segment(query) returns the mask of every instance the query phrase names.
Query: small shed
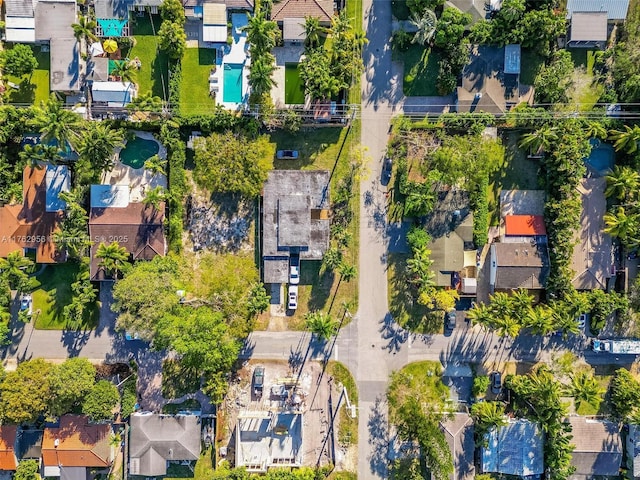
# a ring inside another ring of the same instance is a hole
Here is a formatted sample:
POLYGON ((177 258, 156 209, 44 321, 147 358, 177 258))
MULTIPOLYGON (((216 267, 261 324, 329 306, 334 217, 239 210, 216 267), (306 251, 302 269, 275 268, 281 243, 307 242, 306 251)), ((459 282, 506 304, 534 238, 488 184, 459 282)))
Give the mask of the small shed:
POLYGON ((520 74, 521 68, 521 46, 518 44, 505 45, 504 56, 504 74, 520 74))
POLYGON ((120 82, 116 81, 110 82, 98 81, 94 81, 92 87, 92 97, 94 102, 99 103, 105 103, 111 107, 122 107, 130 103, 133 97, 135 97, 135 86, 130 82, 120 82))
POLYGON ((227 22, 226 5, 223 3, 205 3, 203 6, 203 22, 202 39, 204 42, 223 43, 227 41, 227 22))

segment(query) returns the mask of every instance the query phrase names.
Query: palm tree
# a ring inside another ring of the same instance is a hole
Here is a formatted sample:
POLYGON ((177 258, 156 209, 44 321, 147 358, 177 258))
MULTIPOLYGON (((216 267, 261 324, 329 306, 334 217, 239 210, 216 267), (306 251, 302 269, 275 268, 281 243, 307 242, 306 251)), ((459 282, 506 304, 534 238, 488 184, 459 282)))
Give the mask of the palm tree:
POLYGON ((481 303, 477 303, 474 307, 467 312, 467 318, 470 319, 472 325, 480 325, 488 329, 491 328, 494 323, 494 317, 492 312, 487 304, 481 303))
POLYGON ((416 12, 413 12, 409 20, 417 29, 413 39, 412 38, 412 43, 417 43, 421 45, 426 45, 432 38, 436 31, 437 19, 436 15, 431 9, 426 9, 422 15, 416 12))
POLYGON ((623 200, 628 197, 636 194, 639 186, 640 186, 640 174, 635 170, 630 167, 616 165, 613 170, 613 171, 606 175, 607 187, 605 193, 606 198, 613 197, 619 200, 623 200))
POLYGON ((512 293, 510 299, 513 311, 518 313, 522 312, 526 312, 531 306, 534 298, 526 289, 519 289, 512 293))
POLYGON ((604 216, 605 225, 604 232, 621 239, 624 243, 628 235, 638 230, 638 219, 636 215, 631 214, 627 214, 624 207, 620 206, 615 213, 607 212, 604 216))
POLYGON ((57 146, 40 144, 32 145, 28 144, 24 146, 22 151, 19 154, 20 159, 26 162, 27 166, 38 169, 43 169, 43 163, 48 162, 55 165, 61 160, 61 152, 57 146))
POLYGON ((589 138, 596 138, 602 140, 607 139, 607 130, 604 126, 600 121, 587 121, 585 125, 585 135, 589 138))
POLYGON ((495 323, 496 332, 499 337, 509 337, 513 338, 517 337, 521 330, 521 326, 520 321, 510 316, 509 316, 496 319, 496 325, 495 323))
POLYGON ((320 25, 320 20, 316 17, 310 16, 306 16, 304 25, 305 33, 305 46, 309 48, 316 48, 320 42, 320 38, 327 34, 327 28, 320 25))
POLYGON ((624 125, 625 131, 611 130, 609 138, 615 141, 614 146, 616 151, 624 151, 627 153, 635 153, 638 149, 638 143, 640 140, 640 128, 637 124, 630 128, 628 125, 624 125))
POLYGON ((512 298, 509 294, 502 292, 498 292, 490 296, 490 309, 494 312, 496 317, 511 317, 514 313, 514 306, 512 298))
POLYGON ((472 405, 470 412, 474 422, 474 427, 477 435, 480 438, 488 431, 495 427, 505 426, 507 423, 506 417, 504 411, 504 406, 499 402, 477 402, 472 405))
POLYGON ((305 314, 306 326, 311 332, 321 340, 324 341, 328 340, 332 335, 336 333, 339 325, 331 316, 320 311, 312 311, 305 314))
POLYGON ((165 169, 167 162, 166 160, 162 160, 157 154, 146 160, 144 164, 144 168, 149 171, 153 174, 158 174, 165 175, 165 169))
POLYGON ((519 144, 520 148, 527 149, 535 153, 542 151, 548 151, 553 143, 558 140, 558 137, 556 128, 547 125, 533 132, 523 135, 519 144))
POLYGON ((585 371, 576 373, 571 379, 571 383, 569 389, 570 395, 574 398, 576 405, 577 409, 583 401, 595 406, 598 401, 605 390, 600 385, 590 372, 583 372, 585 371))
POLYGON ((113 279, 117 279, 119 273, 126 269, 129 253, 125 247, 120 247, 119 242, 113 242, 108 245, 104 243, 100 243, 97 249, 95 256, 100 259, 98 266, 104 269, 107 276, 112 276, 113 279))
POLYGON ((0 276, 6 279, 12 289, 19 289, 28 278, 28 274, 24 271, 26 270, 34 265, 34 263, 30 258, 23 256, 19 249, 8 254, 6 258, 0 258, 0 276))
POLYGON ((166 196, 163 187, 157 186, 146 193, 145 197, 141 202, 147 206, 151 205, 154 209, 158 209, 161 202, 166 201, 166 196))
POLYGON ((114 63, 114 67, 110 74, 120 78, 123 84, 129 82, 135 84, 137 75, 137 68, 133 62, 122 60, 115 60, 114 63))
POLYGON ((532 330, 533 333, 541 335, 545 335, 551 333, 554 329, 554 313, 552 309, 545 305, 539 305, 535 307, 530 306, 524 319, 524 325, 532 330))
POLYGON ((153 96, 151 92, 146 92, 145 94, 139 95, 135 98, 127 105, 127 109, 136 111, 147 112, 162 112, 162 99, 157 96, 153 96))
POLYGON ((341 281, 343 280, 349 283, 357 274, 357 270, 355 266, 347 263, 343 261, 339 267, 339 272, 341 276, 341 281))
POLYGON ((115 150, 124 145, 124 132, 118 129, 114 129, 102 122, 90 122, 76 142, 76 148, 78 155, 96 170, 99 174, 110 171, 113 168, 115 160, 115 150))
POLYGON ((247 39, 251 46, 252 54, 253 58, 259 57, 264 53, 270 52, 275 46, 280 33, 277 23, 267 19, 264 11, 259 11, 249 18, 248 23, 243 29, 247 34, 247 39))
POLYGON ((330 247, 323 256, 322 265, 322 269, 332 271, 339 267, 342 262, 342 252, 334 247, 330 247))
POLYGON ((68 145, 70 145, 75 138, 82 123, 81 117, 72 111, 64 109, 62 102, 58 101, 54 93, 46 102, 41 102, 40 107, 35 109, 35 115, 32 122, 35 127, 37 127, 42 135, 42 140, 46 143, 51 142, 55 142, 60 149, 64 151, 68 145))
POLYGON ((273 78, 273 74, 276 69, 273 56, 270 54, 265 54, 253 59, 249 69, 248 81, 251 88, 251 91, 255 98, 261 98, 266 94, 270 93, 271 89, 277 85, 273 78))
POLYGON ((74 33, 74 37, 80 42, 84 42, 85 52, 88 53, 89 49, 89 41, 95 42, 99 38, 94 34, 94 30, 97 26, 96 21, 89 17, 80 15, 78 17, 78 22, 71 25, 73 29, 74 33))

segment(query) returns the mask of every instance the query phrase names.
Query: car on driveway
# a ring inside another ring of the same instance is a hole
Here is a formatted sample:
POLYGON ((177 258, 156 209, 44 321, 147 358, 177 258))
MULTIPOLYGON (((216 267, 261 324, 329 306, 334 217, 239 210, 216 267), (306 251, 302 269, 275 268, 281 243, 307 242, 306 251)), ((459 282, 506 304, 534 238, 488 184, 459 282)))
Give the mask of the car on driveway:
POLYGON ((445 315, 445 329, 449 331, 451 331, 455 329, 456 325, 456 311, 454 310, 450 310, 452 311, 448 311, 445 315))
POLYGON ((28 315, 32 315, 32 299, 31 295, 27 294, 28 295, 22 295, 20 301, 20 311, 26 311, 28 315))
POLYGON ((386 186, 389 182, 391 178, 392 172, 392 162, 391 158, 387 157, 386 156, 383 162, 381 177, 381 183, 386 186))
POLYGON ((253 391, 255 396, 259 398, 262 396, 264 384, 264 376, 265 368, 261 366, 258 366, 254 368, 252 384, 253 382, 253 391))
POLYGON ((294 160, 298 159, 300 153, 296 150, 278 150, 276 156, 278 160, 285 160, 287 159, 294 160))
POLYGON ((490 374, 491 384, 491 389, 492 393, 496 394, 496 395, 500 393, 502 389, 502 385, 501 374, 500 372, 495 371, 490 374))
POLYGON ((294 285, 298 285, 300 281, 300 261, 299 256, 293 256, 290 258, 289 275, 289 284, 294 285))
POLYGON ((298 286, 296 285, 290 285, 288 291, 288 304, 287 306, 289 310, 296 310, 298 305, 298 286))

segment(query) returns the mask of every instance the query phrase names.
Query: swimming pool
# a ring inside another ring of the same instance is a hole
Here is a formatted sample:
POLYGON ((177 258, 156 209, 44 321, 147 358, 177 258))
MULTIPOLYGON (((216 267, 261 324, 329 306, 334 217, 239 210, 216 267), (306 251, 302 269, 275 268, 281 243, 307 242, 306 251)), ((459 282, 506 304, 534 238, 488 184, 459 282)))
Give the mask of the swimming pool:
POLYGON ((224 64, 223 83, 223 102, 236 103, 241 103, 243 97, 242 90, 243 64, 224 64))
POLYGON ((159 145, 157 141, 142 138, 136 135, 132 140, 128 140, 125 146, 121 151, 119 156, 122 163, 135 169, 138 169, 143 167, 146 160, 159 153, 159 145))
POLYGON ((609 170, 613 167, 615 154, 612 146, 606 143, 604 143, 596 139, 592 139, 590 142, 592 146, 591 154, 587 158, 583 159, 586 165, 595 175, 600 177, 606 175, 609 170))

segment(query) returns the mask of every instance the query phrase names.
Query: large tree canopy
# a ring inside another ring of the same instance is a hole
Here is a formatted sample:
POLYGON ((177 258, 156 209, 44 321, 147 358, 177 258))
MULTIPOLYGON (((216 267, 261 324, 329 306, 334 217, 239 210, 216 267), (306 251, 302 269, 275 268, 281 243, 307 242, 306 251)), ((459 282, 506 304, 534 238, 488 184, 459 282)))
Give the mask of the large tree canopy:
POLYGON ((50 404, 50 412, 54 415, 58 416, 72 411, 74 407, 80 405, 85 397, 92 389, 95 383, 96 369, 87 359, 79 358, 70 358, 61 364, 52 368, 50 380, 52 397, 50 404))
POLYGON ((3 420, 9 423, 32 423, 41 415, 46 413, 51 395, 51 373, 53 366, 41 358, 20 363, 15 371, 8 373, 0 385, 0 410, 3 420))
POLYGON ((222 134, 215 133, 199 141, 196 146, 194 178, 200 186, 212 192, 225 193, 236 193, 251 197, 257 196, 260 192, 263 184, 267 177, 268 170, 272 168, 272 160, 273 154, 266 135, 253 140, 241 134, 235 134, 229 131, 222 134))

